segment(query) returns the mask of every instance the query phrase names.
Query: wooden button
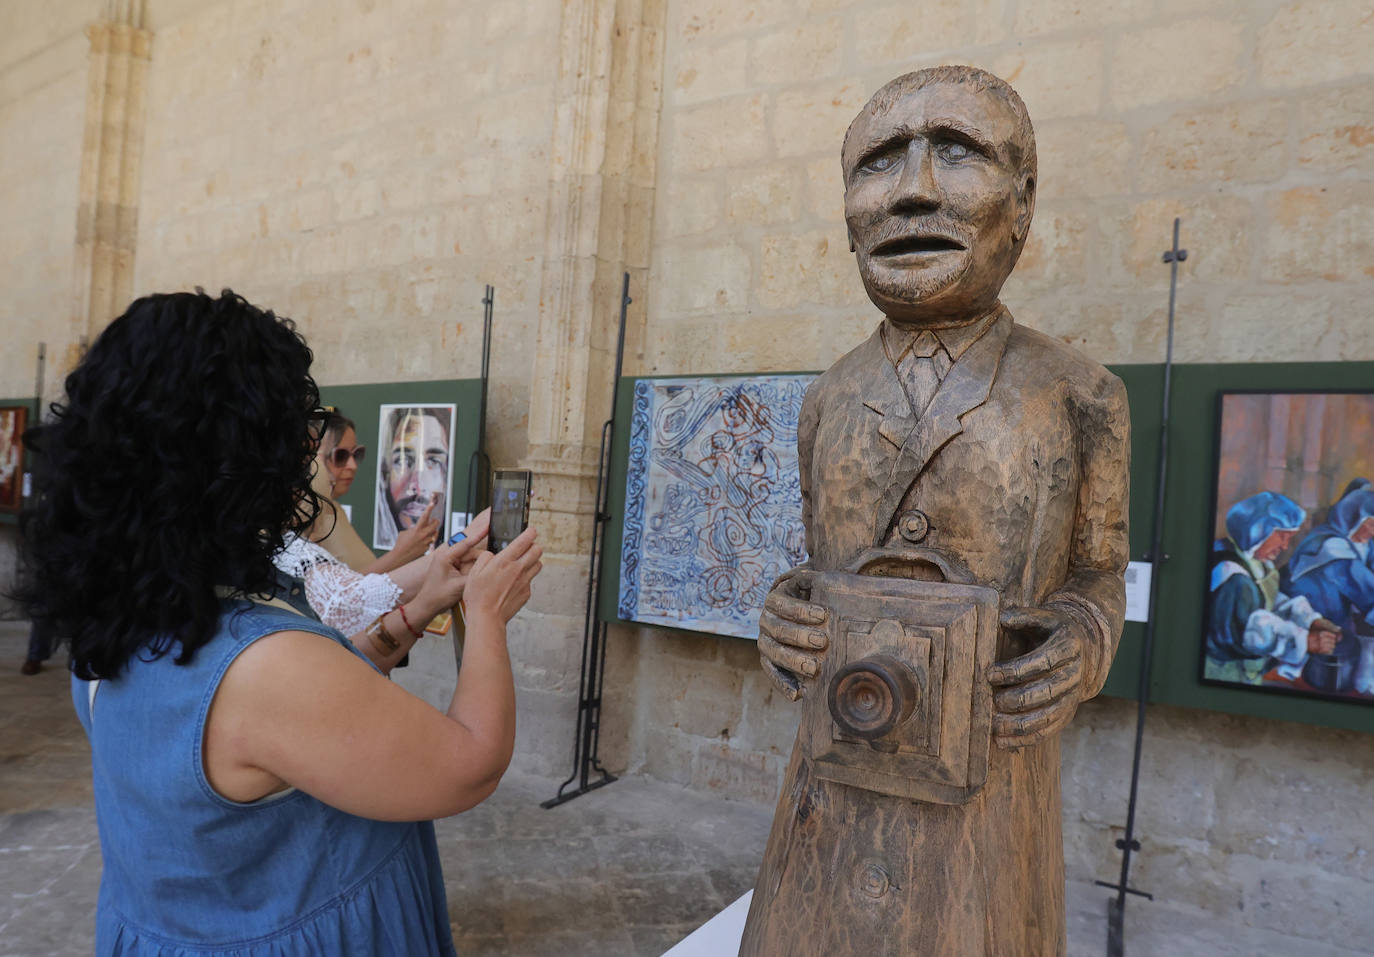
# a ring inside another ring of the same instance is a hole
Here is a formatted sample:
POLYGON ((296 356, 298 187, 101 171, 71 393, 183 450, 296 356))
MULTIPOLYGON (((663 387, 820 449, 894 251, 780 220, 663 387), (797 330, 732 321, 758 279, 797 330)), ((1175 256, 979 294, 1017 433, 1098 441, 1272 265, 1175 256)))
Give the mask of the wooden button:
POLYGON ((928 517, 919 510, 911 510, 902 514, 898 520, 898 531, 901 537, 908 542, 915 544, 924 540, 929 531, 930 525, 928 517))

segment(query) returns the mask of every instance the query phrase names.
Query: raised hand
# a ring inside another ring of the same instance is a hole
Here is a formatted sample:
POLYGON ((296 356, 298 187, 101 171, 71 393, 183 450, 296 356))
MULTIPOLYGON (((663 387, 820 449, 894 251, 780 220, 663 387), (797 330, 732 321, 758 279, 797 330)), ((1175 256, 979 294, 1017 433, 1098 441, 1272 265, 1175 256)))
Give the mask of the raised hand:
POLYGON ((398 565, 407 563, 425 555, 430 547, 435 541, 441 523, 439 518, 433 517, 433 512, 437 505, 439 497, 437 493, 431 496, 431 501, 416 523, 409 528, 398 532, 395 544, 389 553, 396 558, 398 565))
POLYGON ((537 532, 531 526, 498 553, 494 554, 484 550, 477 556, 467 576, 465 602, 470 618, 485 616, 496 617, 504 625, 527 603, 531 593, 531 582, 542 568, 542 548, 536 544, 537 532))

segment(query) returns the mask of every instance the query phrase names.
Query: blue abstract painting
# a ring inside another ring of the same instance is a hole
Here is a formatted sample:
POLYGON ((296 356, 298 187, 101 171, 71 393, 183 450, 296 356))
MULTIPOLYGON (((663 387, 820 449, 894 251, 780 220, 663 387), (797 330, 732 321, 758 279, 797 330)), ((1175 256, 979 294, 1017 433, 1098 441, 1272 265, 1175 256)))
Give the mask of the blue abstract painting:
POLYGON ((768 588, 779 575, 806 560, 796 445, 799 410, 812 375, 772 375, 719 378, 682 378, 639 380, 635 387, 630 434, 618 612, 621 619, 756 639, 759 618, 768 588))

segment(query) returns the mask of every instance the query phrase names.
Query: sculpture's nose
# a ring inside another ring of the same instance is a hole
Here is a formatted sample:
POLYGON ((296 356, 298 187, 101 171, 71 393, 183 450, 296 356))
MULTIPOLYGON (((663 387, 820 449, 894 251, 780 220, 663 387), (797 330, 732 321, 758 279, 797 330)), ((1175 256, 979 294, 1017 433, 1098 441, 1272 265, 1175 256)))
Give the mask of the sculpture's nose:
POLYGON ((922 138, 916 137, 907 145, 907 152, 901 173, 890 197, 889 206, 893 212, 906 213, 931 211, 941 206, 941 193, 934 174, 933 161, 929 143, 922 138))

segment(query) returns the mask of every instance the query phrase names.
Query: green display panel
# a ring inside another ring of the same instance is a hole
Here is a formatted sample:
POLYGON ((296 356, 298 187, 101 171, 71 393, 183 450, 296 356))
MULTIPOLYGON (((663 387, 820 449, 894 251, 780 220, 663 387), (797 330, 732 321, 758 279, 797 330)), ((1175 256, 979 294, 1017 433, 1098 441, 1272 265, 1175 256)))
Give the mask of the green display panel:
MULTIPOLYGON (((1204 684, 1198 679, 1209 557, 1212 545, 1211 512, 1217 466, 1216 413, 1218 394, 1236 390, 1300 391, 1374 389, 1374 363, 1230 364, 1175 365, 1173 372, 1170 424, 1170 455, 1163 535, 1164 562, 1155 564, 1160 590, 1148 701, 1364 731, 1374 731, 1374 706, 1357 702, 1331 701, 1204 684)), ((1156 497, 1164 369, 1162 364, 1110 366, 1126 385, 1132 418, 1130 554, 1133 561, 1145 561, 1151 545, 1156 497)), ((616 406, 616 427, 610 458, 609 514, 602 558, 601 619, 616 622, 631 408, 636 377, 621 379, 616 406)), ((1145 624, 1128 621, 1103 694, 1134 699, 1138 689, 1145 624)))
POLYGON ((1342 363, 1203 364, 1175 366, 1171 411, 1169 475, 1165 504, 1164 549, 1157 631, 1150 690, 1150 701, 1364 731, 1374 731, 1374 707, 1367 703, 1311 699, 1294 695, 1202 684, 1197 675, 1212 537, 1211 523, 1218 453, 1216 439, 1218 394, 1238 390, 1291 391, 1336 391, 1374 388, 1374 362, 1342 363))
MULTIPOLYGON (((32 427, 38 423, 38 400, 33 397, 24 397, 20 398, 0 398, 0 406, 26 406, 28 410, 26 427, 32 427)), ((0 524, 15 525, 18 521, 18 513, 10 512, 0 512, 0 524)), ((25 471, 32 471, 32 453, 25 449, 25 459, 23 467, 25 471)))
POLYGON ((398 404, 433 405, 453 403, 456 407, 455 432, 451 442, 452 480, 449 501, 449 511, 466 511, 469 461, 477 446, 481 381, 477 379, 448 380, 336 386, 320 385, 321 403, 335 407, 357 424, 359 443, 368 447, 367 456, 348 492, 339 501, 351 507, 351 523, 366 544, 371 545, 375 517, 377 460, 382 451, 376 448, 381 406, 398 404))

